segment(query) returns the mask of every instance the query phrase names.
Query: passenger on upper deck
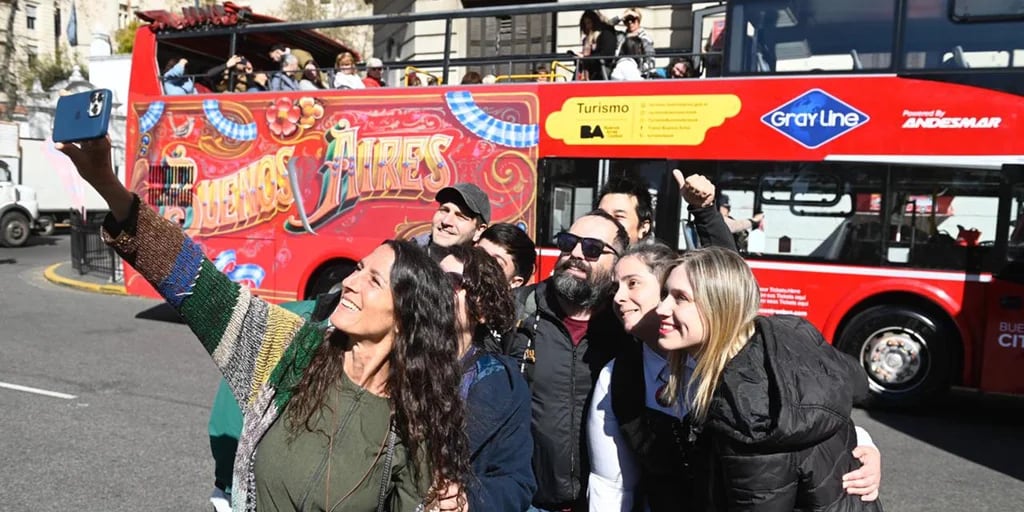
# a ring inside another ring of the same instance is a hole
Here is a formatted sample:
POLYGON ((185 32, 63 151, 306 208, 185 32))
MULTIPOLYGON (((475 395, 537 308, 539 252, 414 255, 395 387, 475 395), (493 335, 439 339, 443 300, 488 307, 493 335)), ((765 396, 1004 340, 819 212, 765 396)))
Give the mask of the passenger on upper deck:
POLYGON ((285 54, 282 58, 282 66, 281 71, 275 73, 271 79, 270 90, 275 91, 295 91, 299 90, 299 84, 292 76, 300 69, 297 57, 293 54, 285 54))
POLYGON ((253 69, 251 64, 244 56, 238 55, 233 55, 223 64, 213 67, 206 73, 205 80, 212 90, 219 92, 226 92, 230 88, 235 92, 247 92, 252 77, 253 69))
POLYGON ((170 95, 195 94, 194 82, 193 79, 184 75, 186 65, 189 60, 182 58, 172 58, 167 63, 163 72, 163 82, 164 94, 170 95))
MULTIPOLYGON (((626 27, 626 37, 635 37, 641 42, 641 50, 640 54, 645 56, 640 60, 640 72, 645 78, 655 70, 655 51, 653 39, 641 26, 642 14, 636 9, 626 9, 620 18, 626 27)), ((619 55, 621 55, 622 46, 620 44, 620 50, 619 55)))
POLYGON ((299 83, 299 89, 304 91, 317 90, 326 88, 317 64, 314 60, 311 59, 305 62, 302 67, 302 77, 299 83))
POLYGON ((335 63, 335 73, 333 81, 333 87, 340 89, 361 89, 365 88, 364 82, 357 74, 354 55, 350 52, 345 52, 338 54, 335 63))
MULTIPOLYGON (((312 54, 307 51, 300 49, 292 49, 283 44, 278 43, 273 45, 267 55, 275 62, 283 65, 283 56, 290 54, 295 56, 297 64, 300 66, 306 62, 313 59, 312 54)), ((297 66, 296 72, 292 74, 292 78, 296 81, 301 80, 301 73, 297 66)))
POLYGON ((643 44, 639 38, 630 36, 625 39, 619 51, 619 56, 614 69, 611 74, 611 80, 642 80, 644 77, 641 72, 639 60, 643 54, 643 44))
POLYGON ((584 59, 578 64, 577 80, 606 80, 610 75, 611 59, 597 59, 588 57, 614 57, 617 51, 618 42, 615 29, 604 16, 597 11, 587 10, 582 15, 580 21, 580 30, 582 37, 582 52, 573 54, 584 59))
POLYGON ((371 58, 367 61, 366 68, 366 76, 362 81, 365 87, 371 88, 376 87, 383 87, 386 85, 382 78, 383 70, 383 62, 378 58, 371 58))

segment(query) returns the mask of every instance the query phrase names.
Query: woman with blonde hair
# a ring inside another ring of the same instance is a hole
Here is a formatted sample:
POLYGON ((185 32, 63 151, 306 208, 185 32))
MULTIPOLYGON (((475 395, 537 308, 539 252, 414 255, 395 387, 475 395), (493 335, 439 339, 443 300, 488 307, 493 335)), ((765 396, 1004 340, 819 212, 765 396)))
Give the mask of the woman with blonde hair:
POLYGON ((355 56, 350 52, 346 51, 339 54, 336 58, 333 82, 333 87, 337 89, 364 89, 365 85, 359 76, 356 67, 355 56))
POLYGON ((760 290, 750 268, 737 253, 717 248, 691 250, 682 256, 664 284, 666 296, 656 308, 659 324, 658 344, 668 355, 669 377, 660 397, 667 404, 682 399, 689 407, 691 437, 696 439, 695 463, 702 469, 695 474, 694 510, 733 510, 784 511, 799 509, 830 511, 881 510, 879 502, 868 502, 844 491, 843 475, 860 466, 852 453, 858 438, 850 415, 854 399, 867 395, 867 383, 863 371, 853 359, 833 348, 809 322, 791 315, 759 316, 760 290), (686 386, 687 358, 696 361, 686 386))

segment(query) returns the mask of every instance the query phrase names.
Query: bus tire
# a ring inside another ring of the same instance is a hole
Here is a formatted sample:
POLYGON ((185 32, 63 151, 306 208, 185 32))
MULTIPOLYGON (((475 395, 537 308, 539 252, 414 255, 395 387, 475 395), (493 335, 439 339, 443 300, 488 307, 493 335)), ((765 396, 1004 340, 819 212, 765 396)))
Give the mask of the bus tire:
POLYGON ((354 271, 356 267, 355 262, 344 260, 329 264, 316 272, 307 285, 304 300, 314 299, 321 294, 329 292, 336 286, 340 284, 342 280, 354 271))
POLYGON ((28 216, 14 210, 3 215, 0 219, 0 245, 7 247, 18 247, 24 245, 30 236, 31 230, 31 226, 28 216))
POLYGON ((954 327, 947 321, 914 307, 894 305, 881 305, 866 309, 852 318, 839 336, 837 348, 857 359, 864 371, 869 385, 870 397, 865 405, 908 407, 925 403, 930 398, 948 389, 953 373, 953 348, 959 336, 954 327))

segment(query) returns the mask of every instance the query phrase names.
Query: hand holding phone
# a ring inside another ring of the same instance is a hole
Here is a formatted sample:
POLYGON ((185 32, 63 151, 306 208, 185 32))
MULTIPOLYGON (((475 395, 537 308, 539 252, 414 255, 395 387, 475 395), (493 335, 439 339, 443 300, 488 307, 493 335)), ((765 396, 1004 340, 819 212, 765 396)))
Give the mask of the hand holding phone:
POLYGON ((112 92, 107 89, 98 89, 59 97, 55 112, 52 141, 57 142, 77 142, 102 138, 106 136, 110 119, 112 104, 112 92))

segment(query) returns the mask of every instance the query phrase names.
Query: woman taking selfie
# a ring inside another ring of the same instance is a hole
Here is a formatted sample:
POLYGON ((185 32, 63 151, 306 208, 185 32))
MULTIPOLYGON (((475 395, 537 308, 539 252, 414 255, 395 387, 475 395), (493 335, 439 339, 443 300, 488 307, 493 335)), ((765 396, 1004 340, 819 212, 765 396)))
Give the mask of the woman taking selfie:
POLYGON ((793 315, 758 316, 760 292, 750 268, 737 253, 716 247, 685 252, 669 275, 664 286, 666 295, 656 309, 659 325, 658 346, 667 353, 670 371, 659 402, 688 404, 692 436, 696 438, 695 452, 690 456, 695 465, 694 510, 747 510, 770 511, 815 510, 840 511, 882 510, 879 502, 868 502, 846 491, 842 474, 856 470, 860 465, 852 453, 858 438, 850 414, 855 397, 867 395, 867 381, 855 360, 833 348, 809 322, 793 315))
POLYGON ((160 292, 190 326, 226 378, 245 415, 236 455, 232 498, 234 510, 412 511, 421 506, 436 507, 442 490, 463 485, 469 469, 462 402, 457 395, 461 371, 457 365, 452 287, 447 277, 423 251, 408 242, 387 241, 361 260, 356 271, 343 281, 342 299, 324 327, 263 301, 221 274, 177 225, 161 218, 119 182, 110 163, 110 141, 105 138, 61 146, 83 177, 106 201, 111 212, 104 224, 104 239, 160 292))
POLYGON ((439 264, 454 284, 458 351, 463 373, 460 395, 466 402, 466 424, 471 464, 475 481, 469 482, 466 494, 471 511, 506 512, 522 512, 529 508, 536 486, 532 468, 531 395, 526 381, 508 359, 485 351, 483 346, 486 339, 511 330, 515 315, 515 307, 511 290, 503 272, 496 260, 481 248, 459 245, 449 248, 449 254, 439 264))

